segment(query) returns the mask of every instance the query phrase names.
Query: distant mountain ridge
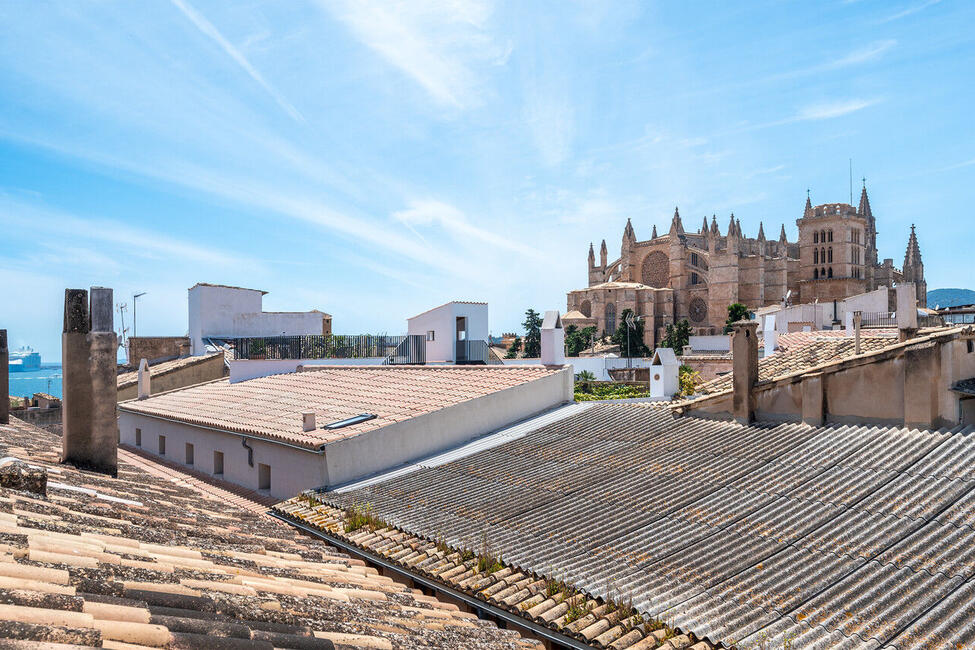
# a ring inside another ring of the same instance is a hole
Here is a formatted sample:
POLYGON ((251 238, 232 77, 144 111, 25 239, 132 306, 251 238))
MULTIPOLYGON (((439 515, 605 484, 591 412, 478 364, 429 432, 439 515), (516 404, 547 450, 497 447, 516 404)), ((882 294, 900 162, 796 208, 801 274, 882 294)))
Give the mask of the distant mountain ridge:
POLYGON ((932 290, 927 292, 927 303, 928 307, 933 309, 936 305, 942 308, 960 305, 975 304, 975 291, 968 289, 950 288, 932 290))

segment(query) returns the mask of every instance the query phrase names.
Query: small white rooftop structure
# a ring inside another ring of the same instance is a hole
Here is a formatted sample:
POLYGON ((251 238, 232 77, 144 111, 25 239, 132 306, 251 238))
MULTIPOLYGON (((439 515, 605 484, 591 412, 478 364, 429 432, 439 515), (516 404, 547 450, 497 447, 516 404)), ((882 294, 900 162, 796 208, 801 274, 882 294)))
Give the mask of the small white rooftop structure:
POLYGON ((670 399, 679 389, 678 377, 680 364, 676 357, 674 350, 670 348, 657 348, 653 354, 650 369, 650 398, 657 398, 670 399))
POLYGON ((565 335, 560 316, 558 310, 550 310, 545 312, 541 332, 541 361, 543 365, 565 365, 565 335))
POLYGON ((407 334, 412 335, 422 335, 426 339, 426 363, 466 363, 479 360, 483 356, 486 362, 488 335, 488 304, 484 302, 460 301, 451 301, 407 319, 407 334))
POLYGON ((266 291, 233 286, 198 283, 188 290, 189 332, 191 343, 191 355, 202 355, 206 353, 204 338, 264 337, 316 335, 331 334, 331 316, 318 310, 303 312, 264 312, 262 301, 266 291))

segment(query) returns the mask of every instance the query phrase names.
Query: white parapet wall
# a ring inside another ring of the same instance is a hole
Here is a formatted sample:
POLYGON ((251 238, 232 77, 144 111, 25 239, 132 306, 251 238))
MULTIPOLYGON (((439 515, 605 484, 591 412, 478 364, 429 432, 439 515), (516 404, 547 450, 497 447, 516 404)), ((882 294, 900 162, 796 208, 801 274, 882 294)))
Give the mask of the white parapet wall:
MULTIPOLYGON (((597 381, 613 381, 608 370, 627 368, 627 359, 623 357, 566 357, 566 364, 571 365, 574 376, 584 371, 592 372, 597 381)), ((540 359, 503 359, 503 364, 507 366, 512 365, 540 365, 540 359)), ((653 361, 649 358, 633 358, 631 367, 638 368, 649 368, 653 361)))

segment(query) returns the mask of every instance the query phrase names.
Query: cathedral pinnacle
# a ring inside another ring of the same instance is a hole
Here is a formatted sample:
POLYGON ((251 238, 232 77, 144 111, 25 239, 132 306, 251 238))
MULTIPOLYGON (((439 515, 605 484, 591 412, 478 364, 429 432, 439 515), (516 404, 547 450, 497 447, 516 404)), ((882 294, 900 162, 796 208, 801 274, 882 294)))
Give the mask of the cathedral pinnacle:
POLYGON ((860 200, 857 212, 859 216, 870 219, 873 217, 865 184, 865 179, 864 177, 860 200))
POLYGON ((785 229, 784 224, 782 224, 780 234, 779 240, 781 243, 786 244, 787 242, 787 238, 785 229))
POLYGON ((813 210, 810 197, 810 191, 811 190, 807 189, 807 198, 804 209, 804 217, 809 217, 813 215, 813 210))
POLYGON ((907 274, 909 268, 917 267, 922 263, 921 256, 915 230, 915 225, 911 224, 911 232, 905 256, 904 267, 905 274, 907 274))
POLYGON ((673 234, 683 234, 684 230, 677 206, 675 210, 670 231, 673 234))
POLYGON ((656 226, 654 223, 652 230, 652 234, 651 237, 652 239, 656 239, 658 236, 656 226))
POLYGON ((711 234, 716 237, 720 235, 719 227, 716 221, 716 215, 713 214, 711 224, 711 234))
POLYGON ((736 236, 735 218, 733 213, 731 213, 730 221, 728 229, 727 237, 732 237, 736 236))
POLYGON ((703 223, 702 228, 700 231, 701 234, 707 234, 709 229, 708 222, 706 216, 705 216, 703 220, 703 223))
POLYGON ((760 225, 757 238, 760 241, 765 241, 766 239, 764 232, 763 225, 763 224, 760 220, 760 225))

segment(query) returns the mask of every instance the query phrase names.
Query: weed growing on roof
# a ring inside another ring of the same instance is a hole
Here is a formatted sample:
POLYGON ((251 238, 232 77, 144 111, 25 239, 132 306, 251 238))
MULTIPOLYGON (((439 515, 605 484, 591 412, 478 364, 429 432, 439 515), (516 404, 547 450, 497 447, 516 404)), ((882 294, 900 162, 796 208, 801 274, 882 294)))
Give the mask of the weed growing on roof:
POLYGON ((345 510, 345 522, 344 529, 347 534, 364 528, 371 530, 375 530, 379 528, 385 527, 385 523, 372 513, 370 503, 363 506, 355 504, 345 510))
POLYGON ((474 559, 475 556, 474 551, 468 548, 463 548, 461 555, 461 560, 465 563, 474 559))
POLYGON ((565 615, 565 624, 568 625, 585 616, 591 613, 594 607, 594 603, 583 597, 573 598, 570 602, 569 607, 565 615))
POLYGON ((494 555, 487 538, 487 532, 482 532, 481 550, 477 557, 477 569, 479 573, 485 573, 490 574, 503 569, 503 563, 501 554, 494 555))
POLYGON ((318 498, 311 493, 304 494, 308 508, 314 508, 323 504, 318 498))
POLYGON ((545 589, 546 598, 553 598, 558 594, 566 590, 566 586, 563 580, 550 579, 546 582, 545 589))

